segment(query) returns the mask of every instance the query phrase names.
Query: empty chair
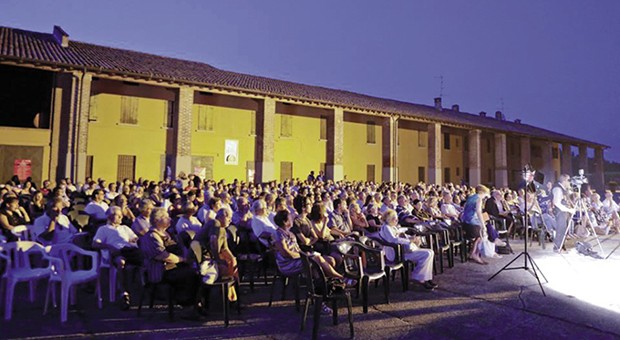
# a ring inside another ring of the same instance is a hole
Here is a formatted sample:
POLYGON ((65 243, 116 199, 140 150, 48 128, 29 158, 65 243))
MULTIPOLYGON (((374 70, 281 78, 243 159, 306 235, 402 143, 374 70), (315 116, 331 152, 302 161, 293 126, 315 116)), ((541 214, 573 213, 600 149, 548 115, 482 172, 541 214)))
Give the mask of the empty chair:
POLYGON ((46 314, 50 296, 55 297, 55 286, 60 283, 61 289, 61 322, 67 322, 69 299, 70 293, 75 294, 72 290, 78 285, 88 282, 95 281, 96 285, 96 295, 99 308, 102 309, 101 288, 99 277, 99 256, 98 252, 85 250, 71 243, 53 245, 50 250, 50 255, 61 260, 54 268, 54 272, 50 277, 46 297, 44 313, 46 314), (80 268, 75 266, 76 263, 86 266, 90 265, 90 269, 80 268))
POLYGON ((10 320, 12 316, 13 299, 16 285, 20 282, 29 282, 30 286, 30 301, 34 303, 35 297, 34 297, 37 280, 49 278, 52 273, 52 267, 53 263, 57 263, 55 259, 50 258, 46 253, 44 248, 35 242, 27 241, 18 241, 4 244, 0 246, 0 255, 6 263, 5 272, 2 276, 2 286, 6 288, 5 297, 5 320, 10 320), (39 261, 30 261, 35 254, 42 259, 39 261), (45 264, 37 266, 36 263, 45 264))
POLYGON ((354 338, 354 331, 352 315, 352 303, 350 293, 347 289, 332 289, 324 272, 320 264, 313 259, 302 253, 302 258, 304 266, 304 272, 308 279, 308 289, 301 321, 301 330, 303 331, 305 327, 310 303, 314 303, 313 329, 312 336, 313 339, 317 339, 321 313, 321 307, 323 302, 327 303, 331 302, 333 311, 332 317, 334 326, 338 324, 338 300, 345 300, 347 304, 348 317, 350 332, 350 337, 354 338))

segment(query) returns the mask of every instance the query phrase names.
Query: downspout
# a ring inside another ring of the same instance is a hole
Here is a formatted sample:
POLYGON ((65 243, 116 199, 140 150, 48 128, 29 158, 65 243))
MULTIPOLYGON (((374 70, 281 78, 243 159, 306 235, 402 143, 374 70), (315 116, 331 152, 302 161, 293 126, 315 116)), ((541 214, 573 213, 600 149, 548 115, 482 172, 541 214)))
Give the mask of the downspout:
POLYGON ((79 89, 78 98, 79 102, 78 109, 75 116, 76 122, 75 137, 74 146, 75 152, 75 156, 73 166, 74 170, 73 171, 72 182, 74 182, 74 185, 77 185, 78 175, 77 173, 79 168, 78 165, 79 144, 81 127, 81 122, 82 118, 81 116, 83 101, 82 103, 83 94, 83 90, 84 80, 87 70, 84 66, 82 73, 79 85, 79 89))

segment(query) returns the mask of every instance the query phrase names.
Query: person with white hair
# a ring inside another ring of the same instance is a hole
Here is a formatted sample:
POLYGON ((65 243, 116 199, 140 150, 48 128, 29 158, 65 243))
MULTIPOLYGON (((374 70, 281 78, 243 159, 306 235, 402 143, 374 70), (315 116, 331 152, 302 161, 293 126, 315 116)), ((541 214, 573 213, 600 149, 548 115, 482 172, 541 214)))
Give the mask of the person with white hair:
POLYGON ((92 243, 93 248, 100 249, 105 249, 109 251, 111 263, 120 269, 119 273, 122 273, 123 281, 122 279, 124 289, 122 293, 122 309, 127 310, 130 306, 130 300, 128 290, 129 285, 128 280, 130 276, 123 272, 128 264, 135 266, 142 266, 144 261, 144 257, 137 244, 138 237, 128 226, 121 224, 123 215, 120 207, 112 206, 106 212, 108 223, 98 228, 92 243))
POLYGON ((251 226, 254 234, 263 245, 267 247, 269 246, 269 240, 275 236, 277 229, 270 219, 269 219, 266 200, 261 199, 254 201, 252 206, 252 210, 253 216, 251 226))
MULTIPOLYGON (((379 233, 380 237, 385 241, 391 243, 400 244, 404 247, 405 253, 404 257, 408 261, 415 263, 414 269, 411 274, 410 279, 418 283, 427 290, 433 290, 439 286, 432 281, 433 273, 433 264, 434 254, 433 250, 419 247, 420 241, 419 236, 411 237, 401 232, 398 222, 398 216, 395 210, 387 209, 383 216, 384 223, 379 233)), ((395 254, 387 252, 386 256, 389 260, 393 260, 395 254)))

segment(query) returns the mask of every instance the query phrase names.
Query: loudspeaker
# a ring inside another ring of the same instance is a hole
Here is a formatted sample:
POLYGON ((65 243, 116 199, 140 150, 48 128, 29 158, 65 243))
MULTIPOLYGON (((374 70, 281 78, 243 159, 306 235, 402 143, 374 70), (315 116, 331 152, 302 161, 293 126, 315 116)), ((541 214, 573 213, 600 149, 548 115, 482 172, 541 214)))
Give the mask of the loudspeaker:
POLYGON ((542 172, 536 171, 534 175, 534 181, 539 183, 540 184, 544 185, 546 183, 544 182, 545 176, 542 172))

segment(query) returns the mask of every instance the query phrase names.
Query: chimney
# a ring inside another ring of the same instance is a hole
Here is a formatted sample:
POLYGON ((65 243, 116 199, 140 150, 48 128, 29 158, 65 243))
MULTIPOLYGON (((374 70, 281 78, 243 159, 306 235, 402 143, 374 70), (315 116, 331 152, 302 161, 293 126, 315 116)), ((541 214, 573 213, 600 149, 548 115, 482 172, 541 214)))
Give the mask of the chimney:
POLYGON ((495 114, 495 118, 498 120, 504 120, 504 116, 502 112, 500 111, 496 111, 495 114))
POLYGON ((456 112, 460 112, 460 109, 458 104, 454 104, 453 106, 452 104, 452 111, 456 112))
POLYGON ((518 124, 521 124, 521 119, 515 119, 514 122, 518 124))
POLYGON ((437 97, 435 98, 434 99, 435 109, 438 111, 442 111, 442 101, 441 97, 437 97))
POLYGON ((60 46, 64 48, 68 47, 69 43, 69 35, 59 26, 55 25, 53 29, 53 36, 56 41, 60 46))
POLYGON ((480 118, 481 117, 486 117, 486 112, 482 111, 479 113, 480 118))

